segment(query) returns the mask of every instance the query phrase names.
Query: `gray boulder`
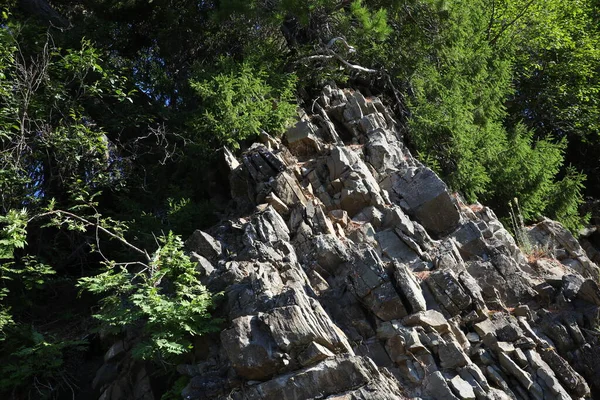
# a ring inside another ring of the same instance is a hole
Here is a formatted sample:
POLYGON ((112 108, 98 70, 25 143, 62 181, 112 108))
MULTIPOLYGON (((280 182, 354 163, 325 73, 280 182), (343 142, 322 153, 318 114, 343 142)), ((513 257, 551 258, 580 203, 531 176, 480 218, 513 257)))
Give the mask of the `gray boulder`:
POLYGON ((528 230, 528 236, 531 242, 540 248, 553 249, 564 249, 572 261, 576 262, 566 263, 577 271, 580 274, 586 278, 598 279, 600 276, 600 268, 589 259, 585 251, 571 233, 559 223, 545 218, 543 221, 535 225, 528 230))
POLYGON ((450 329, 448 322, 444 316, 440 312, 433 310, 424 311, 412 314, 408 317, 404 318, 403 323, 408 326, 418 325, 420 326, 433 328, 441 334, 448 332, 450 329))
POLYGON ((299 121, 285 133, 284 138, 289 150, 295 155, 300 156, 306 156, 318 153, 322 150, 323 144, 317 135, 317 127, 309 121, 305 120, 299 121))
POLYGON ((267 327, 280 349, 288 353, 294 348, 300 348, 315 342, 333 351, 353 352, 344 333, 336 326, 322 307, 319 302, 307 296, 301 290, 294 290, 280 299, 280 303, 287 304, 273 309, 259 316, 259 318, 267 327))
POLYGON ((395 282, 401 293, 406 299, 410 308, 409 312, 414 313, 426 310, 426 302, 418 282, 410 270, 405 265, 396 262, 394 265, 394 276, 395 282))
POLYGON ((274 339, 272 337, 267 326, 256 316, 242 316, 232 321, 232 328, 222 331, 221 336, 221 340, 223 347, 232 366, 238 375, 246 379, 253 380, 265 380, 276 374, 276 373, 283 365, 283 355, 274 339))
POLYGON ((406 172, 393 174, 391 178, 390 198, 399 205, 406 207, 407 211, 415 217, 431 235, 438 238, 451 232, 458 227, 460 220, 460 215, 444 183, 429 168, 421 167, 408 169, 406 172))
POLYGON ((419 259, 418 255, 402 238, 395 230, 388 229, 378 232, 375 236, 380 248, 382 255, 389 260, 411 264, 419 259))
POLYGON ((188 250, 194 252, 208 260, 212 263, 216 262, 222 253, 222 246, 217 240, 207 233, 200 230, 197 230, 186 240, 185 245, 188 250))
POLYGON ((336 394, 344 394, 343 399, 379 399, 383 400, 402 399, 400 389, 392 378, 381 373, 370 359, 358 356, 340 355, 334 358, 329 358, 313 366, 288 374, 279 376, 271 380, 247 389, 244 398, 248 400, 289 400, 323 398, 336 398, 336 394), (346 398, 346 391, 351 393, 346 398))
POLYGON ((381 175, 385 176, 397 170, 400 165, 404 163, 404 156, 399 146, 389 142, 388 135, 384 129, 377 129, 369 134, 369 138, 364 150, 366 161, 371 164, 376 171, 381 175))
POLYGON ((438 399, 459 400, 454 394, 448 385, 441 372, 437 371, 432 374, 427 376, 423 384, 424 390, 426 394, 430 396, 434 399, 438 399))

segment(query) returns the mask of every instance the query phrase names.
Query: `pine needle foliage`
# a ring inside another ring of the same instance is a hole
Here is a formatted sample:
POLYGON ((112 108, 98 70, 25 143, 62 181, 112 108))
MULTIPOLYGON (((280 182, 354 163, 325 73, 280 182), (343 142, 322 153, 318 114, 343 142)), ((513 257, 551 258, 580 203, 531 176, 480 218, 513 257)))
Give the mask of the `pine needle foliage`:
MULTIPOLYGON (((416 63, 415 70, 409 78, 415 95, 410 98, 412 117, 409 121, 409 134, 423 161, 440 172, 453 189, 463 193, 468 201, 481 201, 492 206, 501 215, 508 215, 507 203, 513 198, 519 198, 521 210, 526 221, 531 221, 543 215, 559 220, 576 234, 587 220, 579 215, 578 208, 581 204, 584 176, 571 167, 566 174, 563 166, 568 142, 564 136, 544 135, 520 122, 514 122, 506 112, 505 101, 513 95, 514 63, 513 43, 505 42, 499 48, 499 42, 507 33, 491 21, 485 3, 457 1, 444 6, 446 13, 438 12, 429 24, 436 27, 429 35, 434 46, 427 48, 427 56, 416 63), (490 35, 481 35, 488 30, 490 35)), ((440 10, 440 5, 432 5, 431 10, 440 10)))
POLYGON ((258 136, 261 130, 274 134, 281 134, 289 126, 296 112, 294 92, 296 79, 294 75, 285 75, 271 76, 263 69, 254 67, 246 62, 239 63, 224 57, 215 70, 204 71, 199 67, 198 76, 189 83, 199 96, 202 104, 200 113, 192 123, 193 128, 199 132, 209 133, 204 140, 238 149, 241 141, 258 136))

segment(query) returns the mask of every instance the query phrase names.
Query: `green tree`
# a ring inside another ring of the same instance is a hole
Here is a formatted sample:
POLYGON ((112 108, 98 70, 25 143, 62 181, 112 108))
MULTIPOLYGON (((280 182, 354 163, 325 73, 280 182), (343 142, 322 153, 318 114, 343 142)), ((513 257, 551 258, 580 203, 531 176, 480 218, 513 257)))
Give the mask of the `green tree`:
POLYGON ((214 147, 223 144, 237 149, 241 141, 250 138, 256 138, 262 130, 275 134, 281 134, 291 123, 296 112, 294 93, 295 85, 295 75, 270 77, 266 70, 254 68, 247 63, 237 64, 230 60, 222 59, 214 72, 201 74, 191 79, 191 87, 198 93, 202 104, 200 115, 193 120, 192 127, 205 136, 202 145, 214 147), (277 80, 272 86, 268 83, 269 78, 277 80))
POLYGON ((57 329, 40 329, 45 318, 61 306, 49 297, 56 286, 68 299, 83 287, 84 309, 101 299, 100 321, 118 330, 140 325, 143 339, 138 355, 161 360, 187 350, 191 337, 210 328, 210 296, 202 287, 177 238, 212 222, 210 197, 220 189, 214 171, 214 155, 219 147, 245 148, 261 130, 276 134, 283 132, 298 103, 310 104, 326 82, 365 88, 393 106, 412 148, 454 188, 471 200, 482 200, 505 215, 508 201, 517 196, 525 218, 534 219, 543 214, 558 219, 575 232, 585 220, 576 212, 582 201, 586 171, 589 177, 588 194, 600 187, 598 152, 598 9, 595 1, 524 0, 460 1, 419 0, 217 1, 171 0, 137 1, 119 0, 25 0, 4 2, 0 32, 0 308, 1 347, 6 379, 0 383, 7 391, 12 381, 23 391, 27 381, 44 377, 42 368, 25 368, 20 376, 12 365, 45 359, 49 375, 60 375, 78 341, 57 329), (153 238, 173 230, 160 244, 153 238))
MULTIPOLYGON (((539 137, 550 135, 568 140, 566 155, 567 161, 588 176, 588 194, 597 194, 600 187, 600 163, 595 155, 600 149, 600 66, 600 29, 598 25, 598 2, 580 0, 569 2, 546 0, 531 3, 525 12, 519 15, 519 19, 504 35, 504 42, 511 41, 515 57, 514 92, 507 100, 509 121, 513 123, 521 121, 536 132, 539 137)), ((563 170, 565 177, 570 175, 563 170)))
MULTIPOLYGON (((471 201, 481 199, 507 216, 507 201, 517 195, 524 213, 531 220, 543 214, 560 219, 576 231, 584 221, 578 214, 578 206, 582 201, 581 191, 584 177, 573 170, 562 178, 562 169, 567 143, 563 137, 552 132, 537 130, 534 125, 526 129, 506 111, 505 103, 519 91, 512 85, 521 68, 514 37, 525 22, 525 14, 533 9, 532 2, 460 2, 446 3, 414 1, 395 8, 390 4, 391 26, 403 27, 393 39, 403 44, 398 46, 401 50, 392 53, 398 59, 383 61, 386 65, 395 65, 397 78, 404 80, 409 88, 410 117, 407 122, 409 126, 409 137, 418 153, 435 166, 455 190, 462 192, 471 201), (547 196, 556 192, 559 182, 575 189, 567 194, 569 206, 558 213, 547 196)), ((543 41, 543 36, 535 36, 538 40, 543 41)))
MULTIPOLYGON (((83 338, 91 334, 84 325, 66 332, 62 327, 78 319, 85 321, 89 306, 89 295, 84 302, 74 302, 78 277, 99 274, 101 261, 117 263, 145 256, 124 237, 129 233, 125 222, 110 217, 115 195, 124 196, 138 184, 132 173, 145 167, 136 160, 148 161, 171 153, 175 143, 165 143, 167 134, 152 130, 153 119, 144 107, 135 108, 140 96, 125 76, 126 70, 88 40, 71 41, 32 21, 20 22, 18 17, 3 11, 3 25, 0 31, 0 235, 0 359, 3 365, 0 396, 17 398, 31 396, 54 397, 74 386, 69 370, 75 368, 84 348, 83 338), (64 303, 81 304, 81 310, 76 306, 63 309, 64 303), (126 116, 122 109, 135 111, 135 117, 126 116), (61 43, 71 42, 74 47, 60 47, 61 43), (57 291, 62 294, 58 301, 54 295, 57 291)), ((200 287, 193 287, 194 274, 188 271, 175 274, 172 285, 190 284, 176 290, 181 296, 151 296, 150 289, 139 295, 156 307, 156 316, 164 309, 160 330, 169 335, 167 324, 183 329, 179 323, 196 327, 192 333, 201 334, 198 314, 210 303, 211 295, 200 287), (192 309, 185 318, 186 304, 192 309), (171 320, 174 315, 181 317, 176 323, 171 320)), ((152 265, 166 270, 173 266, 166 261, 156 261, 152 265)), ((166 257, 181 257, 175 250, 167 254, 167 245, 160 247, 166 257)), ((141 313, 139 323, 151 325, 153 320, 143 320, 141 313)), ((180 209, 185 206, 180 202, 172 209, 180 209)), ((139 208, 130 218, 143 213, 139 208)))

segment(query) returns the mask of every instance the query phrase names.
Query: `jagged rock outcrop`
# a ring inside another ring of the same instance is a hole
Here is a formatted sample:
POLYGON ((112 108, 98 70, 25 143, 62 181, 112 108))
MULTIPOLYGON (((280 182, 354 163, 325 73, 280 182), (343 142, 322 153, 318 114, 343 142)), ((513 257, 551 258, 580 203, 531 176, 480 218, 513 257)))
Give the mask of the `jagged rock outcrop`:
POLYGON ((566 229, 547 219, 530 230, 531 243, 548 250, 547 257, 529 261, 490 209, 479 204, 466 206, 432 171, 413 158, 403 143, 401 132, 393 117, 378 98, 365 98, 360 92, 326 87, 318 101, 322 113, 304 117, 280 140, 265 135, 238 159, 226 151, 232 200, 237 211, 207 232, 197 231, 187 242, 189 252, 197 260, 208 288, 226 294, 217 314, 229 321, 221 334, 206 338, 207 354, 194 365, 180 366, 179 371, 190 376, 190 383, 182 393, 185 399, 450 399, 553 399, 591 398, 591 388, 600 394, 598 314, 600 303, 597 267, 566 229))

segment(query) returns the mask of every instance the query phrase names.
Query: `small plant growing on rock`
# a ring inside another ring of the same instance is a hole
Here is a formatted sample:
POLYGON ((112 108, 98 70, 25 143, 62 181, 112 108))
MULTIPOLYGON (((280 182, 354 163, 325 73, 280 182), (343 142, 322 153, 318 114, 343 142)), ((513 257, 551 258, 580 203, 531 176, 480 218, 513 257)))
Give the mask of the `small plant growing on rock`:
POLYGON ((510 218, 516 242, 523 252, 527 254, 530 254, 532 250, 532 246, 529 240, 525 226, 523 216, 520 209, 518 199, 513 197, 513 200, 509 202, 510 218))
POLYGON ((524 223, 524 219, 520 209, 519 203, 517 198, 515 198, 509 203, 510 215, 510 220, 515 239, 519 247, 526 257, 529 264, 534 266, 539 259, 547 259, 551 260, 554 259, 554 249, 548 244, 543 246, 533 245, 530 240, 524 223))
POLYGON ((530 252, 526 254, 527 260, 530 265, 534 265, 538 260, 544 259, 555 263, 560 266, 561 264, 554 259, 554 249, 550 248, 548 244, 543 246, 533 246, 530 252))

